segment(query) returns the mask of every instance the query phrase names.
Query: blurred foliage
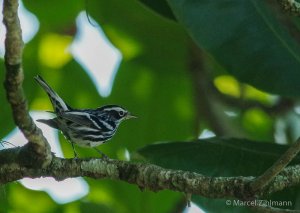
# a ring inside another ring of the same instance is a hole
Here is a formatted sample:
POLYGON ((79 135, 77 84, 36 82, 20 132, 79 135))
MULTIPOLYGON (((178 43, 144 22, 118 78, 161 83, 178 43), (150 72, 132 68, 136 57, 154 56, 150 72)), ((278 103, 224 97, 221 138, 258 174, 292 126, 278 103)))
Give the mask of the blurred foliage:
POLYGON ((298 82, 300 75, 298 71, 300 67, 299 58, 300 47, 297 32, 298 28, 293 18, 284 13, 277 2, 273 2, 256 0, 250 1, 246 0, 218 1, 167 0, 176 17, 197 43, 201 47, 213 54, 214 58, 225 67, 227 71, 235 76, 242 81, 253 85, 269 92, 289 96, 299 97, 300 85, 298 82))
MULTIPOLYGON (((34 82, 33 77, 38 74, 42 75, 64 100, 70 105, 76 108, 94 108, 107 104, 120 104, 140 118, 124 122, 112 140, 99 148, 111 157, 128 160, 128 152, 132 160, 146 160, 165 167, 199 172, 215 176, 258 175, 274 162, 286 148, 269 142, 291 143, 300 135, 299 109, 291 107, 284 111, 275 107, 283 97, 293 97, 292 102, 296 104, 300 89, 299 58, 300 52, 298 39, 294 32, 298 30, 299 20, 284 14, 276 3, 257 0, 208 1, 178 0, 159 1, 137 0, 119 1, 121 0, 51 1, 33 1, 25 0, 23 5, 37 17, 40 23, 40 29, 33 39, 25 46, 23 61, 25 76, 24 87, 31 110, 51 110, 52 106, 43 90, 34 82), (104 98, 99 95, 91 78, 67 50, 72 43, 77 31, 75 20, 79 13, 85 10, 99 24, 110 41, 121 51, 123 58, 114 81, 111 96, 104 98), (218 134, 216 139, 188 143, 167 143, 156 145, 149 144, 165 141, 185 141, 196 138, 205 128, 215 132, 210 120, 225 128, 225 136, 246 138, 260 142, 233 139, 221 140, 218 134), (223 97, 229 97, 235 101, 229 104, 218 98, 210 87, 204 88, 201 94, 194 88, 203 82, 210 82, 223 97), (200 108, 205 103, 198 103, 199 97, 205 93, 206 101, 212 106, 211 111, 201 112, 200 108), (197 64, 192 64, 193 58, 191 51, 197 45, 202 56, 196 60, 197 64), (204 78, 197 78, 191 72, 205 72, 204 78), (279 111, 271 114, 264 109, 273 107, 279 111), (245 108, 248 101, 258 103, 245 108), (137 156, 133 152, 144 147, 137 156), (133 157, 143 155, 142 159, 133 157)), ((159 213, 179 211, 184 195, 169 191, 155 193, 147 191, 142 192, 135 186, 126 183, 108 180, 86 180, 90 186, 90 192, 85 198, 69 203, 57 205, 46 192, 28 190, 18 183, 12 183, 0 188, 0 212, 130 212, 159 213)), ((0 89, 1 114, 0 131, 0 138, 5 137, 14 127, 10 108, 6 100, 4 90, 0 89)), ((206 199, 194 196, 193 201, 209 212, 225 212, 224 200, 206 199)), ((298 188, 276 194, 276 199, 286 198, 295 201, 298 188)), ((73 157, 73 152, 69 143, 59 134, 61 144, 65 157, 73 157)), ((97 155, 93 150, 77 148, 80 157, 89 157, 97 155)), ((4 68, 2 60, 0 82, 5 81, 4 68)), ((244 208, 228 208, 227 211, 244 212, 244 208)))
POLYGON ((272 96, 269 94, 259 90, 249 85, 240 83, 233 77, 229 75, 220 75, 215 78, 214 81, 215 86, 223 93, 237 98, 243 98, 251 100, 255 100, 265 104, 269 105, 273 104, 274 100, 274 96, 272 96))

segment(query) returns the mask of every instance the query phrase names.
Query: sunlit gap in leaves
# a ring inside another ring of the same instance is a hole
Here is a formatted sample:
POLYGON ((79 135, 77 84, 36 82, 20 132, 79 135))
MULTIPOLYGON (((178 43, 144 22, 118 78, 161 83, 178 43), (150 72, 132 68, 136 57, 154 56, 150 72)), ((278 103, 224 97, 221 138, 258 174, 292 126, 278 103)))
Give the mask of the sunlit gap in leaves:
POLYGON ((190 207, 186 207, 186 209, 182 212, 185 213, 205 213, 205 211, 204 211, 195 204, 192 202, 191 201, 191 205, 190 207))
POLYGON ((299 107, 295 107, 294 110, 284 114, 279 117, 275 120, 275 130, 274 134, 275 142, 278 144, 289 144, 293 141, 297 140, 299 138, 300 132, 300 126, 299 111, 299 107))
POLYGON ((113 46, 106 37, 100 26, 90 17, 91 24, 88 20, 85 12, 81 12, 78 16, 76 21, 77 25, 77 33, 74 41, 70 48, 70 50, 74 57, 77 62, 81 64, 91 78, 95 85, 98 91, 101 96, 106 97, 110 94, 112 87, 114 78, 117 72, 120 63, 122 58, 120 51, 113 46))
POLYGON ((198 139, 202 139, 211 138, 216 136, 214 132, 207 129, 204 129, 200 134, 198 138, 198 139))
MULTIPOLYGON (((19 9, 18 8, 19 14, 19 16, 22 29, 22 36, 25 43, 27 43, 34 37, 37 32, 39 28, 39 22, 35 15, 30 12, 27 10, 26 9, 23 4, 21 0, 20 2, 19 9)), ((6 31, 6 30, 2 22, 1 21, 0 28, 0 57, 4 58, 4 42, 6 31)), ((3 17, 2 13, 0 13, 0 14, 0 18, 2 21, 3 17)), ((0 5, 0 9, 2 12, 2 2, 0 5)))
POLYGON ((236 112, 232 111, 224 111, 225 114, 229 117, 237 117, 238 115, 236 112))
MULTIPOLYGON (((70 178, 59 182, 54 180, 53 178, 39 178, 35 179, 25 178, 19 181, 27 188, 34 190, 41 190, 47 192, 51 197, 54 201, 61 204, 71 202, 79 199, 87 195, 89 190, 89 186, 84 180, 83 178, 70 178)), ((58 143, 57 131, 47 125, 43 124, 37 122, 38 127, 42 129, 44 135, 47 139, 51 147, 51 151, 55 153, 55 155, 59 157, 64 157, 60 146, 58 143)), ((16 128, 8 135, 3 140, 7 141, 16 146, 23 146, 27 141, 21 132, 16 128)), ((31 112, 30 114, 34 120, 41 118, 47 119, 51 116, 46 114, 42 112, 31 112)), ((12 145, 6 144, 4 146, 5 148, 12 147, 12 145)), ((4 149, 1 146, 0 149, 4 149)))

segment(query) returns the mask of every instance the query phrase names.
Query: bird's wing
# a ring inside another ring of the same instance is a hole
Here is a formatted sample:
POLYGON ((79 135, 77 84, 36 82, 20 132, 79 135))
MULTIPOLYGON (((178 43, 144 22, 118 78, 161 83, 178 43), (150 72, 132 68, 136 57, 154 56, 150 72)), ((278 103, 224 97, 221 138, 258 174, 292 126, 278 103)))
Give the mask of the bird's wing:
POLYGON ((57 116, 62 118, 73 122, 78 124, 82 126, 86 126, 94 129, 98 129, 101 130, 101 127, 95 121, 96 117, 86 112, 76 111, 64 111, 66 112, 58 113, 57 112, 57 116))

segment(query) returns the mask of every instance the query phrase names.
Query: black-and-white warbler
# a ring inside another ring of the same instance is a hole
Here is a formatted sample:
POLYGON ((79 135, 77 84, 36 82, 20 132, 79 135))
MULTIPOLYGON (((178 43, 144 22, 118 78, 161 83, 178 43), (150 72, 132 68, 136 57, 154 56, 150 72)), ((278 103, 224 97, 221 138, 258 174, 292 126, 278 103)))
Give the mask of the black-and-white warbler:
POLYGON ((65 103, 58 95, 40 76, 36 76, 35 79, 47 93, 50 99, 54 109, 55 118, 46 120, 47 119, 42 119, 36 120, 48 125, 61 131, 67 139, 71 142, 75 157, 78 157, 74 147, 74 143, 79 146, 86 147, 91 147, 95 149, 104 156, 106 156, 100 151, 95 147, 102 144, 106 141, 112 138, 116 131, 120 123, 124 120, 137 117, 132 115, 125 109, 120 106, 116 105, 108 105, 95 109, 74 109, 65 103))

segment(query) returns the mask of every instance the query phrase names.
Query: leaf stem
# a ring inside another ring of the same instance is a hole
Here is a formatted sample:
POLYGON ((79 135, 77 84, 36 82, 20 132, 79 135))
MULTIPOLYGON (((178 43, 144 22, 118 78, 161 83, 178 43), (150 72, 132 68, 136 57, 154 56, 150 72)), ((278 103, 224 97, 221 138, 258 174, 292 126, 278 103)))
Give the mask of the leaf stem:
POLYGON ((254 181, 250 183, 250 186, 253 192, 258 192, 256 191, 262 190, 267 185, 292 161, 300 151, 300 138, 299 138, 275 163, 260 176, 253 180, 254 181))

